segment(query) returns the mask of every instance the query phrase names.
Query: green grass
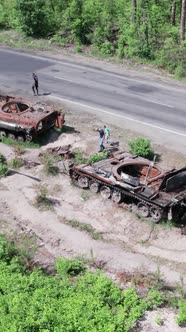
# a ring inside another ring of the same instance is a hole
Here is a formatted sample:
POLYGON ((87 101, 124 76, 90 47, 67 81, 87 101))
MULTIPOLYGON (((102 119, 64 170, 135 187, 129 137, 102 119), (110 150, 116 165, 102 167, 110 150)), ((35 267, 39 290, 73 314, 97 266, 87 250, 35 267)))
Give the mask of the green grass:
POLYGON ((54 202, 49 198, 48 197, 49 191, 47 186, 43 184, 40 184, 35 186, 37 194, 35 200, 34 204, 36 208, 40 209, 41 210, 52 210, 54 205, 54 202))
POLYGON ((24 34, 15 30, 0 30, 0 43, 2 46, 6 46, 23 49, 25 48, 28 49, 48 50, 53 48, 53 44, 52 46, 48 39, 33 38, 24 36, 24 34))
POLYGON ((96 231, 91 225, 84 223, 82 223, 76 220, 65 220, 65 224, 69 225, 74 228, 79 229, 77 230, 83 231, 87 233, 91 236, 92 239, 96 240, 100 240, 102 239, 102 235, 101 233, 96 231))
POLYGON ((54 176, 59 174, 59 169, 56 164, 56 162, 60 159, 62 158, 54 156, 52 154, 45 152, 40 157, 40 159, 42 163, 44 166, 44 172, 48 175, 52 175, 54 176))
POLYGON ((24 161, 23 159, 19 157, 16 157, 8 161, 8 165, 10 168, 17 169, 23 166, 24 166, 24 161))
POLYGON ((40 144, 33 141, 31 142, 26 142, 28 141, 23 142, 19 142, 7 137, 2 137, 1 136, 0 141, 3 143, 10 146, 19 146, 25 148, 39 148, 40 146, 40 144))

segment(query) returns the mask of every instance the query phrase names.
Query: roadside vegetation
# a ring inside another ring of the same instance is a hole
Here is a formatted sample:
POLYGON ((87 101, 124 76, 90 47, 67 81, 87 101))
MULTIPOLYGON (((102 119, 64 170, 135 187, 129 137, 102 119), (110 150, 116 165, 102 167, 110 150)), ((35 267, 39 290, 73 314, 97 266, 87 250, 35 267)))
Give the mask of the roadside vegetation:
MULTIPOLYGON (((123 291, 117 286, 100 271, 93 273, 89 272, 86 266, 79 260, 69 260, 62 258, 57 260, 55 267, 56 271, 55 275, 51 275, 46 272, 42 271, 37 267, 34 268, 33 257, 27 255, 26 251, 20 250, 17 244, 13 241, 9 242, 2 236, 0 236, 0 274, 1 294, 0 307, 1 313, 0 320, 0 329, 5 332, 9 332, 18 331, 22 332, 41 331, 60 331, 64 330, 69 332, 78 331, 95 331, 106 332, 110 331, 121 332, 119 331, 127 332, 135 325, 138 319, 142 318, 145 311, 165 305, 165 297, 163 293, 155 289, 150 288, 144 298, 141 298, 134 288, 128 287, 123 291)), ((182 299, 178 304, 179 310, 177 321, 181 325, 186 324, 185 310, 186 300, 182 299)))
POLYGON ((3 177, 4 177, 8 175, 8 165, 7 167, 6 159, 3 154, 0 153, 0 178, 3 177))
POLYGON ((129 148, 130 146, 130 150, 129 152, 135 155, 140 156, 146 158, 152 159, 154 155, 154 153, 151 146, 151 142, 150 140, 145 138, 140 137, 138 138, 137 138, 128 142, 129 148))
POLYGON ((96 231, 91 225, 84 223, 82 223, 76 220, 65 220, 65 224, 69 225, 74 228, 79 229, 77 230, 83 231, 90 235, 92 239, 97 240, 101 240, 102 238, 102 233, 96 231))
POLYGON ((84 52, 88 45, 91 54, 101 57, 117 58, 122 60, 129 59, 144 63, 150 63, 160 68, 163 68, 174 74, 177 78, 186 77, 186 61, 185 54, 186 50, 185 37, 185 25, 186 5, 184 0, 174 0, 168 2, 164 0, 129 0, 107 0, 103 2, 99 0, 69 0, 62 1, 34 0, 30 1, 26 0, 2 0, 0 6, 0 27, 3 31, 0 34, 0 40, 1 44, 6 44, 10 46, 22 47, 24 46, 34 48, 49 49, 54 46, 63 47, 74 45, 75 52, 84 52), (14 31, 20 33, 14 37, 14 31), (13 29, 9 34, 6 29, 13 29))

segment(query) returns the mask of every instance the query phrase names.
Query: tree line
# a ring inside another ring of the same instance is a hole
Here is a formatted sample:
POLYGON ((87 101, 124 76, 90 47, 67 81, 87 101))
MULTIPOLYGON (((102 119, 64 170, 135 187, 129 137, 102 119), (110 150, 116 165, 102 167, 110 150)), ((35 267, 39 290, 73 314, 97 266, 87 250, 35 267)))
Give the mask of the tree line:
POLYGON ((186 69, 185 50, 186 50, 185 31, 186 0, 1 0, 0 9, 0 26, 3 28, 12 28, 21 29, 27 36, 40 37, 47 37, 62 44, 69 43, 75 43, 79 45, 91 45, 105 56, 117 56, 121 58, 134 58, 150 60, 160 67, 166 68, 172 72, 176 71, 185 73, 186 69))

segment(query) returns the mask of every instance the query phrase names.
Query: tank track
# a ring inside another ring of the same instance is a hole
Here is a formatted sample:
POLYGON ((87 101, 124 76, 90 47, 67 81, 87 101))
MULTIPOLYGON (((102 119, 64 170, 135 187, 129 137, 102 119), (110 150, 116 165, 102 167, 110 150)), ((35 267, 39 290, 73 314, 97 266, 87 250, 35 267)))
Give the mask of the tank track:
MULTIPOLYGON (((72 171, 73 173, 71 176, 72 179, 76 181, 77 181, 78 177, 81 176, 87 177, 89 181, 94 181, 98 183, 99 183, 100 186, 106 186, 110 188, 112 192, 115 190, 121 192, 122 196, 123 197, 127 197, 132 199, 130 200, 137 202, 135 205, 137 206, 138 203, 142 203, 149 208, 149 212, 150 210, 150 209, 154 208, 160 211, 161 215, 162 215, 160 220, 157 221, 159 221, 164 217, 166 217, 167 213, 163 208, 156 204, 154 204, 138 196, 137 194, 127 191, 120 187, 109 184, 110 183, 103 182, 100 180, 92 176, 86 174, 82 172, 78 172, 77 169, 72 171)), ((123 202, 125 202, 124 199, 123 202)))

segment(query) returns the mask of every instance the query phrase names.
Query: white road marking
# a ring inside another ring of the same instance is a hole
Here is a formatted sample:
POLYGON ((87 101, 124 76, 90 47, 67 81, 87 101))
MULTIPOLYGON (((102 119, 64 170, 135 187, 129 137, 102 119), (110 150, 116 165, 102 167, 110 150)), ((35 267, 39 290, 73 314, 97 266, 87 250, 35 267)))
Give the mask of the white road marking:
POLYGON ((62 77, 54 76, 54 78, 66 81, 71 82, 71 83, 82 84, 81 82, 76 81, 63 78, 62 77))
MULTIPOLYGON (((156 102, 156 101, 144 98, 142 96, 136 95, 134 96, 140 99, 153 103, 164 106, 171 108, 174 108, 174 106, 159 102, 156 102)), ((54 76, 54 78, 65 81, 77 84, 82 84, 82 83, 78 81, 72 80, 57 76, 54 76)))
POLYGON ((173 107, 175 106, 167 104, 163 103, 148 99, 144 98, 140 98, 142 99, 149 102, 164 106, 171 108, 175 108, 173 107))
POLYGON ((121 118, 137 123, 144 125, 167 132, 184 137, 186 137, 186 134, 185 134, 175 131, 162 127, 145 122, 129 117, 118 114, 95 107, 94 107, 68 99, 56 96, 51 96, 51 98, 59 99, 60 100, 65 102, 69 102, 72 104, 79 106, 88 108, 92 110, 93 110, 110 115, 121 118))

